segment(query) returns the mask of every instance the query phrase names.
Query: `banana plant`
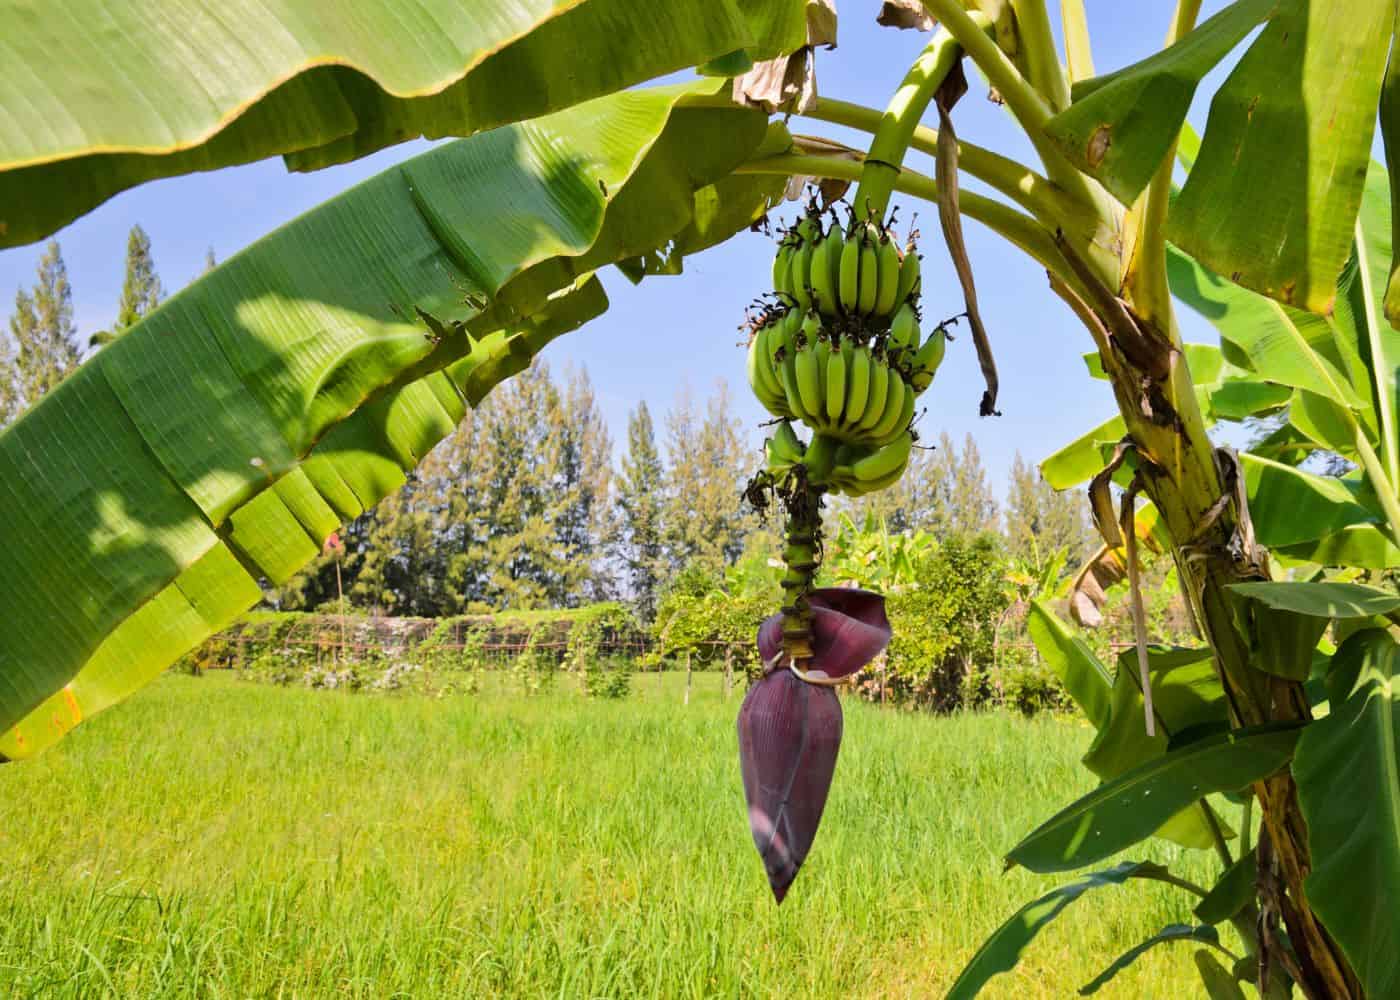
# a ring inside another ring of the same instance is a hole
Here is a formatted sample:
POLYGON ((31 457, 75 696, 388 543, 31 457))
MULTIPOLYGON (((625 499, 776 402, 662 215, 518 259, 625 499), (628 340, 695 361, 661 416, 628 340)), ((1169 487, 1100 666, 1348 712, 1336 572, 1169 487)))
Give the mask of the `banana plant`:
MULTIPOLYGON (((1258 909, 1255 934, 1235 924, 1255 960, 1226 966, 1205 950, 1196 959, 1211 996, 1238 996, 1242 978, 1270 997, 1295 987, 1311 998, 1400 995, 1393 893, 1400 889, 1400 794, 1391 570, 1400 560, 1395 245, 1397 85, 1387 63, 1397 12, 1384 0, 1238 0, 1198 24, 1200 0, 1178 0, 1164 48, 1140 62, 1096 76, 1083 0, 1060 0, 1062 54, 1045 0, 892 0, 881 18, 933 34, 885 109, 813 92, 815 47, 835 41, 832 0, 491 0, 385 0, 332 19, 317 0, 222 4, 164 0, 126 6, 76 0, 21 6, 7 21, 0 99, 0 247, 33 243, 133 184, 280 155, 290 170, 317 170, 418 136, 459 138, 390 169, 252 245, 167 301, 0 435, 0 604, 13 626, 0 633, 0 755, 26 758, 137 688, 314 557, 329 534, 386 495, 463 414, 549 342, 607 309, 596 272, 613 264, 634 280, 681 272, 684 259, 757 224, 805 179, 832 193, 854 182, 856 210, 880 221, 893 191, 934 204, 971 305, 975 293, 958 220, 981 223, 1046 269, 1051 290, 1082 324, 1120 411, 1051 472, 1060 485, 1094 477, 1101 525, 1112 524, 1110 481, 1149 501, 1202 636, 1189 676, 1213 684, 1209 732, 1162 718, 1167 744, 1125 742, 1100 788, 1010 850, 1014 862, 1049 872, 1089 863, 1176 823, 1210 824, 1196 794, 1251 797, 1261 823, 1254 876, 1231 869, 1228 895, 1258 909), (1030 163, 994 152, 952 131, 964 65, 980 73, 1029 141, 1030 163), (1209 423, 1287 406, 1287 431, 1253 457, 1215 448, 1209 423), (1198 143, 1183 122, 1204 76, 1237 51, 1198 143), (1173 296, 1222 325, 1218 352, 1181 343, 1173 296), (871 136, 866 150, 788 129, 797 119, 819 134, 829 124, 871 136), (1355 474, 1328 479, 1304 467, 1318 449, 1354 462, 1355 474), (1155 808, 1123 815, 1117 792, 1158 792, 1155 808), (910 147, 936 156, 934 178, 902 164, 910 147), (1391 169, 1370 164, 1378 109, 1391 169), (691 66, 701 73, 691 84, 635 86, 691 66), (1318 623, 1336 625, 1337 651, 1320 644, 1318 623), (1103 834, 1089 852, 1073 829, 1103 834), (1330 713, 1313 720, 1319 689, 1330 713)), ((1035 928, 1090 888, 1122 884, 1152 869, 1119 864, 1031 904, 1020 925, 1035 928)), ((1137 693, 1169 714, 1180 672, 1145 660, 1137 693)), ((784 853, 766 858, 781 875, 808 850, 821 802, 806 802, 784 853)), ((961 996, 1020 954, 1016 943, 977 955, 961 996)), ((1099 676, 1089 702, 1111 732, 1119 682, 1099 676)), ((1220 945, 1212 920, 1154 938, 1220 945)), ((984 410, 997 404, 991 342, 974 336, 989 381, 984 410)))

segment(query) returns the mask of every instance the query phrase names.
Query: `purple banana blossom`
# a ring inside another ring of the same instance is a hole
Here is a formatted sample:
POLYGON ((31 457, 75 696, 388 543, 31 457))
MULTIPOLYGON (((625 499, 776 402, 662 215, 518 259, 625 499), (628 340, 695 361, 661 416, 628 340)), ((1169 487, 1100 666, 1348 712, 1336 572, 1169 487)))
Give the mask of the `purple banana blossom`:
MULTIPOLYGON (((843 730, 842 709, 834 690, 802 681, 784 664, 757 683, 747 694, 738 717, 741 768, 752 833, 778 904, 782 902, 813 842, 830 788, 843 730)), ((892 633, 880 594, 846 589, 825 589, 811 592, 813 657, 804 667, 836 679, 856 672, 885 647, 892 633)), ((781 647, 781 615, 766 620, 759 630, 759 649, 765 663, 773 662, 781 647)))
MULTIPOLYGON (((814 655, 805 666, 808 671, 819 671, 833 679, 845 677, 861 669, 885 648, 893 633, 885 611, 883 595, 870 591, 845 588, 822 588, 810 592, 808 600, 812 613, 812 644, 814 655)), ((758 631, 758 646, 763 662, 769 663, 782 647, 782 614, 776 614, 765 620, 758 631)))

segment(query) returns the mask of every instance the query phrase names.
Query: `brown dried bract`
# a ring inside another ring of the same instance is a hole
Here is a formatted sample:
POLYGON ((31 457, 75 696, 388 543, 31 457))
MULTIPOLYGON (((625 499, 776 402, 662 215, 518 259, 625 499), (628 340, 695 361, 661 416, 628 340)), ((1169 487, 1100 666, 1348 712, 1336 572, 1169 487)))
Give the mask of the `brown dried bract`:
POLYGON ((912 29, 928 32, 932 32, 938 23, 924 8, 920 0, 884 0, 876 19, 880 25, 900 29, 912 29))

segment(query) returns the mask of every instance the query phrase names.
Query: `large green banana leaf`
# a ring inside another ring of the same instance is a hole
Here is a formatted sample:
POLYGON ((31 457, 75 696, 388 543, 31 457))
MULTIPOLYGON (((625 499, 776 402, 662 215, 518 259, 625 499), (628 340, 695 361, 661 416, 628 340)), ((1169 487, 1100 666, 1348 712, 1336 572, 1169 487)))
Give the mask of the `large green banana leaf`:
MULTIPOLYGON (((525 366, 544 342, 606 308, 592 270, 647 253, 696 227, 696 208, 770 133, 763 113, 706 100, 718 84, 706 84, 627 92, 443 146, 387 171, 278 230, 178 294, 76 372, 0 437, 0 602, 13 626, 0 632, 0 755, 20 758, 53 741, 82 719, 125 695, 259 598, 258 578, 282 581, 317 553, 329 533, 403 483, 405 473, 497 382, 525 366)), ((780 196, 783 178, 759 178, 746 189, 752 213, 780 196)))
POLYGON ((1382 81, 1395 18, 1395 4, 1369 0, 1280 0, 1277 10, 1214 97, 1197 159, 1169 215, 1168 234, 1175 243, 1214 271, 1270 297, 1316 313, 1329 313, 1334 305, 1337 279, 1349 252, 1368 165, 1382 81))
POLYGON ((1395 900, 1400 891, 1400 647, 1393 636, 1377 628, 1352 635, 1337 652, 1328 681, 1330 714, 1309 726, 1299 741, 1293 770, 1313 852, 1314 867, 1305 884, 1310 902, 1349 959, 1370 997, 1400 996, 1400 953, 1395 946, 1400 930, 1395 900))
POLYGON ((621 0, 406 0, 329 4, 322 0, 222 0, 156 0, 116 4, 93 0, 0 0, 0 248, 39 240, 122 190, 153 179, 284 155, 293 169, 310 169, 354 158, 412 137, 464 136, 510 122, 526 120, 736 51, 761 59, 804 45, 804 0, 670 0, 658 4, 621 0))
POLYGON ((1361 199, 1395 13, 1394 5, 1370 0, 1236 0, 1168 48, 1120 71, 1076 84, 1073 104, 1048 123, 1046 132, 1072 162, 1095 177, 1127 205, 1143 191, 1176 140, 1199 82, 1256 26, 1265 25, 1213 98, 1204 139, 1193 147, 1187 180, 1171 209, 1168 230, 1172 240, 1215 271, 1276 300, 1316 313, 1330 313, 1338 279, 1352 243, 1352 225, 1361 199))
MULTIPOLYGON (((1115 672, 1108 671, 1070 625, 1057 617, 1045 601, 1033 600, 1027 614, 1027 629, 1039 653, 1053 669, 1098 733, 1081 763, 1105 783, 1152 758, 1166 754, 1172 734, 1225 719, 1224 695, 1207 650, 1183 650, 1152 647, 1149 654, 1157 734, 1148 737, 1144 723, 1144 705, 1139 672, 1131 650, 1121 659, 1115 672)), ((1199 803, 1167 819, 1157 835, 1200 850, 1214 844, 1204 811, 1210 806, 1199 803)))
POLYGON ((1061 152, 1077 167, 1095 177, 1124 204, 1130 205, 1144 190, 1177 136, 1201 79, 1229 53, 1258 24, 1277 12, 1279 0, 1240 0, 1224 8, 1174 44, 1116 72, 1074 83, 1072 105, 1047 122, 1046 130, 1061 152))

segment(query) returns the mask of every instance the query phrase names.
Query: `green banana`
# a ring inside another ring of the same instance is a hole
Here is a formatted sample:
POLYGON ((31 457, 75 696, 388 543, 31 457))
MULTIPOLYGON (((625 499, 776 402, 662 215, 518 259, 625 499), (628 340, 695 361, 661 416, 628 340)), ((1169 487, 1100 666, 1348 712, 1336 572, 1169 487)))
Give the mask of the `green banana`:
POLYGON ((770 349, 775 360, 778 352, 783 351, 785 357, 791 357, 796 348, 796 337, 801 325, 801 319, 795 310, 789 310, 784 314, 777 327, 775 335, 770 338, 770 349))
POLYGON ((812 415, 816 417, 819 427, 826 427, 826 367, 832 358, 832 342, 824 338, 820 338, 816 344, 816 382, 819 394, 818 408, 812 411, 812 415))
POLYGON ((911 241, 907 246, 900 264, 899 278, 896 295, 896 302, 901 303, 907 301, 914 295, 920 284, 920 259, 911 241))
POLYGON ((763 363, 761 367, 761 375, 771 394, 782 396, 783 388, 775 356, 782 341, 782 320, 776 320, 767 325, 763 349, 763 363))
POLYGON ((913 373, 910 381, 916 392, 925 391, 931 383, 946 353, 947 337, 942 328, 937 328, 931 334, 928 340, 915 356, 913 363, 913 373))
POLYGON ((814 248, 814 242, 809 239, 804 239, 801 244, 793 253, 789 278, 790 289, 799 309, 806 311, 812 305, 812 296, 809 277, 814 248))
POLYGON ((878 423, 869 429, 869 439, 878 442, 890 435, 899 425, 899 418, 903 411, 905 395, 909 396, 912 404, 912 393, 898 373, 891 370, 888 392, 882 417, 878 423))
POLYGON ((781 375, 783 382, 785 396, 789 407, 796 418, 810 425, 812 421, 810 416, 803 405, 797 369, 797 358, 800 352, 793 350, 786 357, 781 369, 781 375))
POLYGON ((826 410, 826 415, 833 424, 839 423, 845 406, 847 377, 847 359, 844 349, 833 349, 830 353, 826 367, 826 379, 824 387, 826 410))
POLYGON ((817 243, 811 257, 809 278, 813 304, 825 316, 836 316, 839 312, 839 304, 837 286, 839 278, 839 261, 842 245, 838 228, 834 228, 817 243))
POLYGON ((860 237, 862 230, 856 226, 846 237, 841 253, 839 279, 839 298, 842 311, 848 314, 853 314, 857 311, 860 288, 859 280, 860 274, 862 242, 860 237))
POLYGON ((918 337, 919 327, 918 313, 912 303, 906 302, 899 307, 890 326, 888 343, 890 348, 889 353, 896 357, 909 348, 914 339, 918 337))
MULTIPOLYGON (((907 463, 897 467, 885 476, 866 482, 847 476, 840 482, 841 492, 856 499, 873 492, 890 487, 902 477, 907 468, 907 463)), ((833 473, 833 482, 837 479, 833 473)))
POLYGON ((851 464, 852 474, 856 481, 862 483, 871 483, 889 475, 896 470, 902 470, 907 463, 912 449, 912 433, 906 430, 892 441, 879 448, 872 454, 851 464))
POLYGON ((858 287, 858 312, 865 315, 872 314, 875 307, 879 283, 879 255, 871 229, 868 225, 862 232, 859 280, 858 287))
POLYGON ((898 417, 892 430, 885 435, 874 438, 872 444, 877 447, 882 447, 895 440, 900 433, 909 428, 912 421, 916 397, 916 393, 911 389, 906 389, 898 417))
POLYGON ((901 272, 899 252, 893 238, 886 234, 880 243, 878 249, 878 277, 874 313, 875 317, 885 317, 890 315, 899 301, 897 294, 901 272))
POLYGON ((856 426, 859 431, 867 432, 873 429, 882 419, 891 381, 900 378, 887 364, 872 359, 869 390, 863 414, 856 426))
POLYGON ((815 433, 802 462, 806 466, 808 479, 815 484, 821 484, 826 482, 831 473, 840 443, 830 436, 820 433, 815 433))
POLYGON ((817 428, 823 425, 817 415, 825 413, 822 397, 817 345, 809 345, 795 352, 795 364, 796 384, 799 391, 804 421, 817 428))
POLYGON ((777 426, 773 435, 764 442, 768 469, 775 473, 781 473, 802 461, 805 454, 805 446, 797 437, 790 423, 785 420, 777 426))
POLYGON ((764 325, 756 331, 749 347, 748 360, 748 375, 751 387, 755 395, 763 406, 776 416, 786 416, 790 415, 785 396, 775 378, 766 348, 772 328, 770 325, 764 325))
POLYGON ((773 262, 772 281, 774 290, 780 297, 791 294, 790 277, 791 260, 793 255, 794 247, 790 233, 779 242, 778 249, 773 262))
POLYGON ((844 424, 849 427, 857 426, 864 415, 871 387, 872 371, 872 360, 869 347, 863 346, 854 349, 849 360, 847 378, 847 390, 843 418, 844 424))

